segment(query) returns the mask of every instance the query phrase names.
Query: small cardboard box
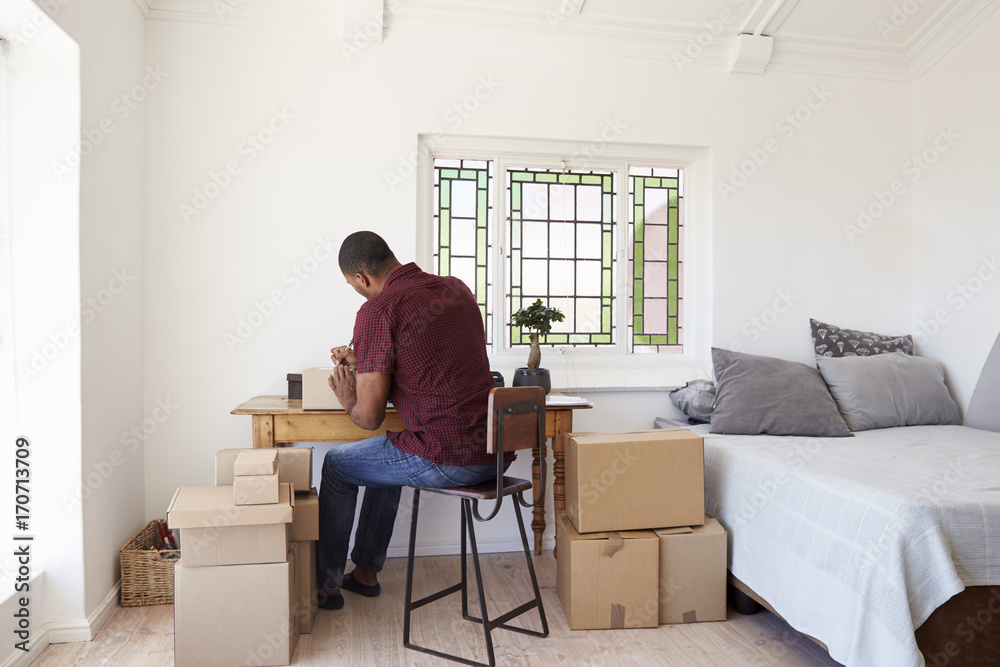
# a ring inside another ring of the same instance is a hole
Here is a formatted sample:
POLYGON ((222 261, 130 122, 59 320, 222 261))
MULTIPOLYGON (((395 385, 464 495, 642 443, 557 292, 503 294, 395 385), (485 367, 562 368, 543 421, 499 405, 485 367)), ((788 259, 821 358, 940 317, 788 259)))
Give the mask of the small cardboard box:
POLYGON ((726 532, 715 518, 706 518, 703 526, 661 529, 653 531, 659 536, 659 591, 659 624, 668 624, 726 620, 727 541, 726 532))
POLYGON ((242 449, 234 463, 234 476, 244 476, 269 475, 277 472, 277 451, 273 448, 242 449))
MULTIPOLYGON (((296 492, 306 491, 312 487, 312 447, 276 447, 265 450, 277 452, 277 469, 279 482, 292 484, 296 492)), ((252 449, 223 449, 216 452, 215 473, 216 485, 225 486, 234 485, 234 467, 237 459, 241 453, 249 451, 257 451, 252 449)))
POLYGON ((177 490, 167 511, 168 528, 180 530, 182 558, 188 567, 285 562, 294 508, 294 497, 289 484, 279 484, 279 503, 260 505, 234 505, 232 487, 182 487, 177 490))
POLYGON ((317 580, 316 571, 316 541, 304 541, 292 543, 297 545, 296 560, 296 573, 297 599, 293 606, 293 615, 297 622, 298 632, 302 634, 310 634, 316 613, 318 608, 316 592, 317 580))
POLYGON ((557 521, 557 591, 571 630, 657 627, 658 621, 658 555, 659 541, 655 533, 649 530, 582 534, 576 531, 566 514, 560 514, 557 521))
POLYGON ((319 540, 319 505, 317 489, 312 488, 308 494, 304 493, 296 494, 295 499, 295 511, 291 531, 291 539, 300 542, 319 540))
POLYGON ((344 409, 329 385, 329 377, 333 371, 333 367, 315 367, 306 369, 302 373, 302 409, 307 410, 339 410, 344 409))
POLYGON ((647 529, 666 527, 700 525, 704 520, 704 455, 702 438, 684 429, 655 429, 650 431, 566 434, 565 461, 565 488, 567 513, 578 532, 647 529))
POLYGON ((279 478, 278 473, 267 475, 235 476, 233 486, 233 500, 235 505, 252 505, 277 503, 279 496, 279 478))
POLYGON ((292 617, 292 606, 299 593, 294 587, 296 555, 289 553, 286 561, 281 563, 188 567, 185 555, 174 569, 175 606, 174 611, 174 663, 176 667, 219 667, 237 665, 259 665, 270 666, 290 664, 298 638, 297 624, 292 617))

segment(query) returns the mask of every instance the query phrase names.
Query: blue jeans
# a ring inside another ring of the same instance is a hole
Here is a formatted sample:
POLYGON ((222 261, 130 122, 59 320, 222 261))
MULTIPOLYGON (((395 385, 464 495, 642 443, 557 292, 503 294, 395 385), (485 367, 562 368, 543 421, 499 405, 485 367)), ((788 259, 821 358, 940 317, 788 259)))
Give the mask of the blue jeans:
POLYGON ((384 435, 360 441, 335 446, 326 453, 322 468, 322 479, 319 491, 319 541, 317 547, 317 575, 319 588, 338 589, 342 585, 351 530, 353 526, 359 485, 366 487, 351 557, 354 565, 372 572, 381 571, 395 522, 402 486, 407 485, 441 488, 478 484, 496 478, 496 465, 452 466, 434 463, 418 456, 396 449, 384 435))

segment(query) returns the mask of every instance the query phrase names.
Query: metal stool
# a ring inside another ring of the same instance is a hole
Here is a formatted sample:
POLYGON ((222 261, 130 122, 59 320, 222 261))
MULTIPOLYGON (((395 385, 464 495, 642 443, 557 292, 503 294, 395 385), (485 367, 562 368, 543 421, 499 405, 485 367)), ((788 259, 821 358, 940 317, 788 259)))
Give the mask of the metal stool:
POLYGON ((545 465, 542 450, 544 442, 545 392, 541 387, 494 388, 489 396, 487 430, 487 451, 497 455, 497 480, 473 486, 449 488, 414 487, 407 566, 403 635, 404 647, 465 664, 493 667, 496 663, 491 632, 495 627, 539 637, 548 636, 548 627, 521 514, 520 507, 530 508, 534 505, 524 500, 523 493, 533 488, 531 481, 502 475, 504 452, 539 447, 541 488, 537 498, 544 498, 545 465), (496 516, 505 496, 514 496, 513 507, 535 598, 491 620, 488 615, 479 556, 475 533, 475 522, 487 522, 496 516), (412 599, 414 553, 420 495, 423 491, 461 498, 461 571, 460 582, 417 600, 412 599), (456 592, 461 592, 463 618, 482 625, 488 657, 487 664, 414 644, 410 640, 411 611, 456 592), (466 536, 471 546, 481 617, 469 615, 466 536), (508 621, 535 608, 538 609, 542 630, 536 631, 508 625, 508 621), (484 519, 478 512, 479 500, 495 500, 492 512, 484 519))

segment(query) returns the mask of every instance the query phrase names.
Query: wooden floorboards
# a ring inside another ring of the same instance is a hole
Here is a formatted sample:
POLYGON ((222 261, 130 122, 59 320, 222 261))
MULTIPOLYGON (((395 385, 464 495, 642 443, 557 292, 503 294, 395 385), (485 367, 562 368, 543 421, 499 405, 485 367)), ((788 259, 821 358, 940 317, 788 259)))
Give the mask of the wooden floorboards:
MULTIPOLYGON (((555 588, 556 567, 550 551, 534 559, 551 634, 543 639, 497 629, 493 633, 498 666, 659 665, 682 667, 749 666, 836 667, 837 663, 815 644, 766 611, 743 617, 730 608, 726 622, 663 626, 653 629, 584 631, 569 631, 555 588)), ((454 663, 402 648, 402 629, 405 559, 390 559, 381 575, 382 595, 372 599, 346 593, 346 609, 334 612, 319 610, 312 634, 301 636, 292 664, 297 666, 344 665, 367 666, 438 666, 454 663)), ((50 645, 32 665, 38 667, 101 666, 168 667, 173 664, 173 605, 118 609, 93 642, 50 645)), ((457 593, 415 611, 410 637, 416 643, 482 660, 487 657, 478 626, 462 619, 457 593)), ((495 615, 530 599, 530 589, 522 553, 483 554, 490 613, 495 615)), ((416 598, 458 580, 458 557, 420 557, 415 564, 415 593, 416 598)), ((537 615, 530 612, 513 623, 538 629, 537 615)))

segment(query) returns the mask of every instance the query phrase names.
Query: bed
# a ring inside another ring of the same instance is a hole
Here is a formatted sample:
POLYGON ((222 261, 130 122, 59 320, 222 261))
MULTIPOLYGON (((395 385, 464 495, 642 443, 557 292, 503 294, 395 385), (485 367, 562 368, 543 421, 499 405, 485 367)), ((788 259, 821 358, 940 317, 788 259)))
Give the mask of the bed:
POLYGON ((768 608, 825 647, 834 659, 849 666, 879 667, 1000 665, 1000 432, 1000 337, 989 357, 963 424, 945 384, 941 364, 912 355, 912 340, 838 328, 812 320, 817 368, 785 360, 712 349, 717 395, 679 390, 670 397, 689 417, 711 404, 711 423, 687 427, 705 437, 706 514, 716 517, 729 533, 730 581, 735 588, 768 608), (858 355, 858 344, 872 348, 858 355))
MULTIPOLYGON (((705 436, 706 512, 720 521, 730 535, 730 574, 763 600, 795 628, 823 642, 833 658, 847 665, 923 665, 915 633, 934 610, 967 587, 1000 585, 1000 434, 961 426, 917 426, 859 432, 852 438, 810 438, 770 436, 711 435, 706 425, 691 428, 705 436)), ((950 664, 989 664, 985 662, 959 662, 960 654, 984 643, 1000 645, 1000 591, 995 604, 978 620, 956 619, 951 655, 937 647, 950 664)))

